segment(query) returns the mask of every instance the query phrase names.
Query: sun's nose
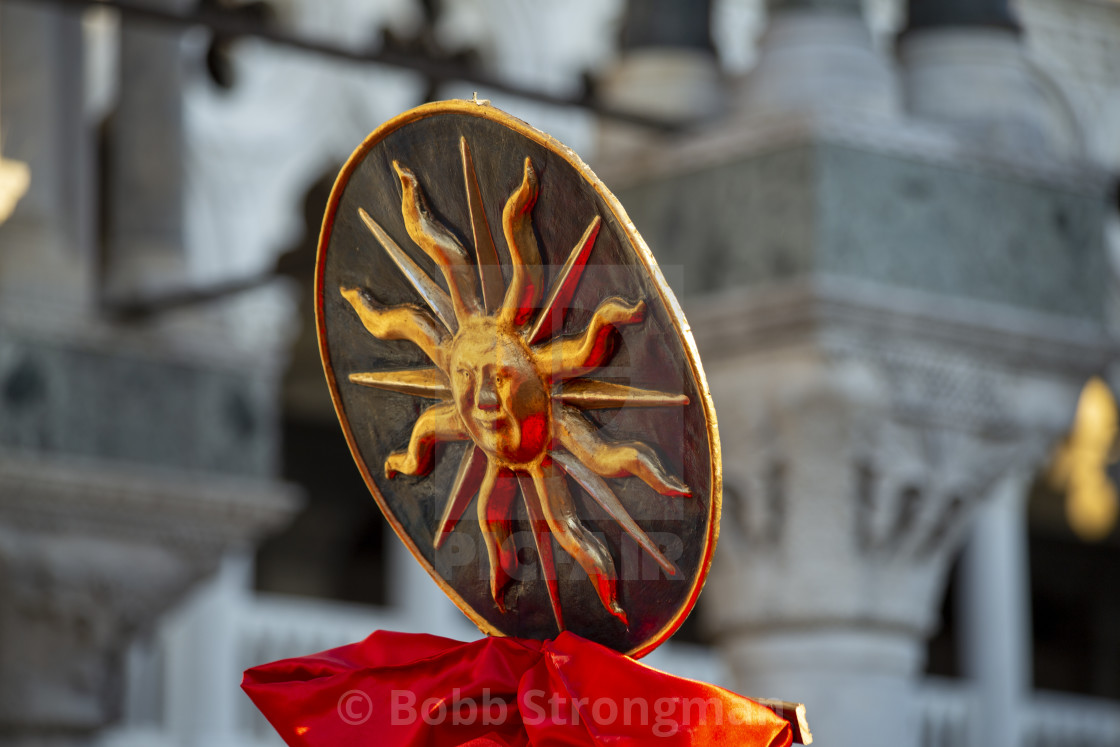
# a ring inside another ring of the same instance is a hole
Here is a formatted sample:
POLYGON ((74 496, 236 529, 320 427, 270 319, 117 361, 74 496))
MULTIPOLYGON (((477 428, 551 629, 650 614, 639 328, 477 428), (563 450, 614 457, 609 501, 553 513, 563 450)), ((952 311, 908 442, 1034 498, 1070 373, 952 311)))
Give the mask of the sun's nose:
POLYGON ((478 409, 488 411, 497 410, 499 403, 496 390, 492 378, 488 377, 483 377, 480 383, 477 395, 477 405, 478 409))

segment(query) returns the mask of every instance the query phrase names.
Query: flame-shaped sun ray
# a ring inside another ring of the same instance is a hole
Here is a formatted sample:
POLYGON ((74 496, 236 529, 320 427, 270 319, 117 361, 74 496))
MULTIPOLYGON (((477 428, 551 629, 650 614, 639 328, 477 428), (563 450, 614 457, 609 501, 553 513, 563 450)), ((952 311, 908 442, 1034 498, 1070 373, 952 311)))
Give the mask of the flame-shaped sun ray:
POLYGON ((421 414, 413 428, 409 444, 406 450, 390 454, 385 463, 386 477, 391 478, 400 473, 408 475, 426 474, 431 470, 433 449, 437 442, 455 441, 468 439, 468 435, 453 404, 445 403, 432 406, 421 414))
POLYGON ((577 561, 591 580, 602 603, 606 609, 625 623, 628 619, 617 600, 617 579, 613 559, 604 544, 593 534, 586 529, 580 520, 563 474, 550 462, 544 462, 528 470, 536 488, 541 509, 552 535, 564 550, 577 561))
MULTIPOLYGON (((458 327, 450 298, 408 254, 404 252, 380 225, 370 217, 364 209, 358 208, 358 214, 363 222, 379 242, 393 261, 450 332, 456 331, 458 327)), ((370 330, 372 334, 380 339, 393 339, 385 338, 370 330)))
POLYGON ((448 338, 446 330, 431 314, 413 305, 403 305, 386 308, 378 307, 367 291, 355 288, 343 288, 340 293, 354 308, 367 331, 380 339, 406 339, 419 346, 432 361, 440 366, 445 356, 445 344, 448 338))
POLYGON ((454 234, 435 219, 415 173, 394 161, 402 186, 402 213, 409 236, 440 268, 451 295, 437 285, 363 209, 359 216, 434 313, 409 305, 380 308, 366 290, 339 288, 369 333, 380 339, 413 341, 437 367, 349 374, 352 383, 440 401, 423 411, 413 426, 407 448, 386 457, 385 476, 429 474, 436 443, 470 439, 432 541, 439 549, 477 494, 477 513, 490 565, 490 590, 499 612, 506 609, 505 590, 515 577, 518 560, 511 538, 516 493, 520 490, 558 630, 564 630, 553 541, 580 564, 606 610, 626 625, 627 616, 620 603, 614 561, 607 547, 582 524, 568 481, 568 474, 671 576, 680 572, 636 523, 603 478, 636 476, 662 495, 689 496, 689 488, 665 469, 654 450, 643 442, 608 442, 579 411, 583 409, 688 405, 688 396, 577 377, 601 367, 611 356, 619 328, 643 321, 645 302, 610 298, 600 303, 582 333, 547 339, 560 328, 601 227, 601 218, 594 216, 570 254, 530 330, 526 328, 543 292, 543 271, 531 217, 540 187, 532 162, 526 157, 521 182, 503 206, 502 227, 511 263, 511 281, 505 288, 468 143, 459 140, 476 257, 475 264, 454 234))
POLYGON ((490 564, 490 577, 491 595, 500 611, 505 612, 504 592, 516 569, 516 553, 511 541, 513 504, 518 488, 518 483, 512 471, 500 467, 497 463, 489 461, 479 492, 477 508, 478 517, 490 564))
POLYGON ((501 311, 503 318, 519 326, 526 322, 541 295, 543 280, 543 269, 540 262, 540 255, 532 225, 531 212, 538 198, 539 182, 529 157, 524 160, 523 181, 507 201, 503 211, 502 224, 511 260, 512 276, 501 311))
POLYGON ((632 475, 641 479, 661 495, 690 495, 689 489, 675 477, 669 475, 654 452, 648 445, 637 441, 610 443, 605 442, 587 420, 575 408, 564 406, 557 417, 560 443, 580 461, 600 476, 614 478, 632 475))
POLYGON ((643 530, 637 525, 605 481, 592 470, 569 453, 558 450, 553 453, 554 460, 583 487, 620 526, 671 576, 676 575, 679 571, 670 560, 666 558, 643 530))
POLYGON ((553 380, 570 378, 589 372, 601 366, 613 352, 613 332, 616 327, 640 322, 644 317, 645 303, 639 300, 636 304, 628 304, 620 298, 610 298, 601 303, 594 313, 583 333, 558 338, 534 350, 534 357, 538 366, 548 371, 553 380))
POLYGON ((433 217, 424 193, 412 171, 394 161, 393 166, 399 176, 402 186, 402 213, 409 236, 439 267, 448 286, 455 315, 460 324, 469 317, 478 315, 481 309, 478 294, 476 269, 469 255, 456 237, 433 217))

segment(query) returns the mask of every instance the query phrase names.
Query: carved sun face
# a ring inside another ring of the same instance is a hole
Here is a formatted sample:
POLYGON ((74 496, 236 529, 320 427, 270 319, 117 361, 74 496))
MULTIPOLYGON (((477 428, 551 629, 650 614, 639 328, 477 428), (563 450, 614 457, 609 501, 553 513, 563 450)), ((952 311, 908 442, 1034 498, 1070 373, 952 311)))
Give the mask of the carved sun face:
POLYGON ((581 410, 641 406, 680 406, 689 403, 686 395, 658 392, 583 377, 610 360, 620 325, 641 323, 646 306, 613 297, 600 303, 582 334, 555 337, 599 232, 600 217, 594 216, 544 296, 544 273, 531 219, 539 188, 532 162, 525 158, 522 182, 505 203, 501 224, 513 275, 506 284, 486 216, 466 138, 459 143, 475 248, 473 258, 451 231, 434 219, 415 173, 394 162, 402 187, 402 212, 409 236, 438 266, 449 290, 445 291, 361 208, 358 215, 428 305, 380 306, 366 289, 339 288, 368 331, 378 339, 411 341, 422 349, 434 365, 430 368, 350 374, 350 382, 436 400, 415 422, 407 448, 387 457, 386 476, 428 474, 437 442, 470 440, 433 539, 438 549, 477 493, 477 513, 490 564, 490 590, 497 607, 505 612, 504 591, 514 577, 519 560, 511 539, 515 500, 520 495, 530 522, 558 629, 563 630, 552 538, 584 568, 605 608, 624 623, 628 621, 617 597, 617 577, 611 552, 581 521, 567 479, 572 478, 671 576, 679 572, 631 517, 603 478, 638 477, 663 496, 688 496, 689 488, 666 470, 652 448, 638 441, 618 443, 605 440, 581 410))
POLYGON ((542 456, 548 444, 551 428, 551 403, 544 378, 533 363, 531 351, 519 335, 510 333, 492 317, 477 317, 462 326, 452 346, 449 367, 452 395, 460 418, 474 442, 488 457, 512 465, 528 466, 542 456))

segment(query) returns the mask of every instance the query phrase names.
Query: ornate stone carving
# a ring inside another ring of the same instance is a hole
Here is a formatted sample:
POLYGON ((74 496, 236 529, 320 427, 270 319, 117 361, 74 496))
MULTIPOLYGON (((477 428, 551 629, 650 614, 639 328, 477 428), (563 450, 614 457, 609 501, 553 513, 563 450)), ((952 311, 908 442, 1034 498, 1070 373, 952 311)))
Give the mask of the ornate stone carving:
POLYGON ((287 520, 299 496, 289 485, 244 478, 217 480, 167 471, 7 452, 0 454, 0 662, 0 730, 6 734, 47 733, 88 734, 112 721, 119 709, 123 651, 134 635, 148 626, 189 587, 217 566, 225 547, 247 541, 287 520))

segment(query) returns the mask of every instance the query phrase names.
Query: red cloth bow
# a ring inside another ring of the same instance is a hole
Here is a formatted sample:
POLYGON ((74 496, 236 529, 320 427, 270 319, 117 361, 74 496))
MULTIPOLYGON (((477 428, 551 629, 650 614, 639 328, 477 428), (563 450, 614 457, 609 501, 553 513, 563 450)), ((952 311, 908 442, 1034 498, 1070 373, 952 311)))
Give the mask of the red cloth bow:
POLYGON ((363 641, 306 657, 278 661, 247 670, 241 686, 290 747, 340 747, 344 745, 413 746, 532 747, 632 747, 654 743, 668 747, 691 745, 733 745, 745 747, 789 747, 792 739, 790 725, 767 708, 724 689, 660 672, 567 631, 551 642, 493 637, 468 643, 427 635, 377 631, 363 641))

